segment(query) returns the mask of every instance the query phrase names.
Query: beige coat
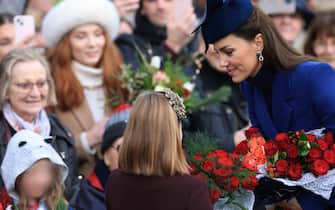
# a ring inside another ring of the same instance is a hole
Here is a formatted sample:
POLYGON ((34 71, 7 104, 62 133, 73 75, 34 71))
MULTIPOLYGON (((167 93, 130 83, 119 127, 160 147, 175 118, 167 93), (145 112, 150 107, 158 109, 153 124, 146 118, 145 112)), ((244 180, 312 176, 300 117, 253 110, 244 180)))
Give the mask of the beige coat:
MULTIPOLYGON (((91 173, 95 167, 95 163, 97 159, 96 155, 87 154, 84 150, 80 140, 81 133, 86 131, 90 129, 94 124, 94 119, 90 110, 87 100, 85 100, 83 104, 77 108, 75 108, 69 111, 62 111, 56 108, 53 110, 58 118, 65 127, 69 128, 74 135, 75 139, 79 165, 79 169, 81 174, 87 178, 91 173)), ((105 116, 109 116, 111 112, 105 109, 105 116)))

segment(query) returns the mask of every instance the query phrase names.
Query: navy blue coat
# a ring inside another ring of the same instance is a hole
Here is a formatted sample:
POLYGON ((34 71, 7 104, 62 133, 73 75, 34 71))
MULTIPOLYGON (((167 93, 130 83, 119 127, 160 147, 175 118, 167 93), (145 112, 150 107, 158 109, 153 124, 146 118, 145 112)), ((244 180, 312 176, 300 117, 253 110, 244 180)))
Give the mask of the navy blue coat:
POLYGON ((261 91, 247 81, 242 82, 241 87, 248 104, 248 110, 252 125, 259 128, 264 135, 269 138, 274 138, 277 133, 282 132, 293 131, 303 129, 306 131, 324 127, 334 132, 335 130, 335 70, 329 64, 318 62, 305 62, 300 64, 290 71, 280 72, 276 73, 272 87, 272 118, 268 111, 267 104, 261 91))
MULTIPOLYGON (((294 131, 302 129, 306 131, 321 128, 326 128, 334 132, 335 130, 335 70, 329 64, 325 63, 308 61, 297 65, 294 69, 287 71, 276 72, 273 81, 272 88, 271 115, 269 112, 268 104, 264 96, 260 90, 248 80, 242 82, 241 87, 248 104, 248 111, 251 122, 254 127, 258 127, 264 136, 273 139, 277 133, 281 132, 294 131)), ((306 191, 297 198, 304 209, 324 209, 324 205, 329 202, 316 195, 306 191)), ((335 200, 334 195, 330 201, 334 206, 335 200)))

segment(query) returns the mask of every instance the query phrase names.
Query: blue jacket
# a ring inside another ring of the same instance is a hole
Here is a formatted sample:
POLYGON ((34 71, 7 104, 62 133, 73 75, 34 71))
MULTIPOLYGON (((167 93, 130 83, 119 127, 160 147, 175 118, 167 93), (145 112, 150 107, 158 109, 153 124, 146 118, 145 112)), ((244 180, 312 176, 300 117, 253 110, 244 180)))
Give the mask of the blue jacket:
POLYGON ((309 61, 310 62, 304 62, 298 65, 293 69, 289 71, 279 72, 275 75, 272 87, 272 115, 268 111, 267 104, 262 93, 258 88, 247 81, 242 82, 241 87, 248 104, 249 117, 253 126, 259 128, 265 137, 270 138, 274 138, 277 133, 282 132, 293 131, 303 129, 306 131, 324 127, 334 132, 335 130, 335 70, 329 64, 309 61))
MULTIPOLYGON (((294 131, 302 129, 306 131, 321 128, 326 128, 333 132, 335 131, 335 70, 329 64, 325 63, 308 61, 300 64, 288 71, 281 71, 276 72, 273 78, 272 89, 271 109, 268 108, 268 104, 262 92, 253 84, 247 80, 241 83, 241 88, 248 104, 249 117, 253 126, 258 127, 265 137, 273 139, 277 133, 283 132, 294 131), (273 110, 270 114, 268 110, 273 110)), ((297 198, 301 206, 305 210, 317 210, 326 209, 327 204, 335 205, 335 198, 334 194, 328 202, 321 197, 308 191, 302 191, 297 198)))

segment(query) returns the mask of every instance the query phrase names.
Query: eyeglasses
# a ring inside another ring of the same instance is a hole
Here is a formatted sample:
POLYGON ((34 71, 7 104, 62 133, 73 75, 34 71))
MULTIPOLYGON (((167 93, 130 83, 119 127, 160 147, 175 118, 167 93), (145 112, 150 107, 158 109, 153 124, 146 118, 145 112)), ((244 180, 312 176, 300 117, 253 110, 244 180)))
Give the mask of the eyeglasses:
POLYGON ((21 89, 25 91, 29 91, 33 90, 34 85, 35 86, 39 89, 41 89, 45 88, 48 84, 47 80, 42 80, 44 81, 39 81, 35 83, 31 82, 17 83, 15 83, 16 86, 21 89))

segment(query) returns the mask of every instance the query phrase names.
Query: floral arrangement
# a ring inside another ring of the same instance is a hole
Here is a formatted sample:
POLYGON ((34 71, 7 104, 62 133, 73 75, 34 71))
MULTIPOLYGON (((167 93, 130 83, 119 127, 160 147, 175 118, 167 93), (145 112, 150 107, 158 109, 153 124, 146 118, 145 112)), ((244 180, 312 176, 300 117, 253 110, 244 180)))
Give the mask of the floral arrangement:
POLYGON ((327 132, 324 136, 318 137, 311 133, 306 133, 303 131, 296 131, 298 132, 281 133, 276 136, 274 141, 268 141, 264 146, 268 161, 266 169, 270 177, 284 177, 294 181, 301 179, 303 174, 310 172, 316 177, 324 175, 335 166, 335 144, 333 140, 333 136, 331 132, 327 132))
MULTIPOLYGON (((193 79, 185 75, 182 65, 177 61, 172 61, 171 57, 169 57, 162 63, 160 56, 152 56, 150 63, 144 54, 140 52, 139 55, 140 59, 140 63, 139 67, 135 69, 130 65, 121 65, 122 70, 121 74, 114 75, 121 83, 123 88, 127 90, 128 96, 125 102, 132 104, 139 94, 144 91, 159 91, 166 88, 170 89, 182 98, 187 111, 194 111, 204 107, 209 104, 218 103, 227 100, 230 94, 230 87, 220 87, 217 91, 213 92, 206 98, 201 98, 197 91, 193 91, 195 86, 193 79)), ((116 97, 110 99, 111 103, 116 106, 120 103, 120 100, 115 93, 116 97)))
MULTIPOLYGON (((208 185, 210 196, 213 203, 217 202, 220 197, 223 197, 227 199, 222 208, 226 205, 230 205, 232 204, 241 208, 242 209, 246 209, 240 202, 235 199, 234 193, 243 189, 252 191, 258 184, 258 180, 256 176, 258 172, 257 167, 260 164, 264 164, 266 159, 264 150, 262 148, 266 141, 259 135, 252 135, 246 140, 240 143, 236 148, 233 153, 229 153, 221 149, 216 148, 209 143, 206 143, 206 136, 202 136, 203 140, 197 142, 198 144, 195 143, 186 145, 186 148, 191 169, 191 174, 206 182, 208 185), (200 148, 205 148, 202 152, 200 148)), ((197 139, 201 138, 198 133, 197 139)))

